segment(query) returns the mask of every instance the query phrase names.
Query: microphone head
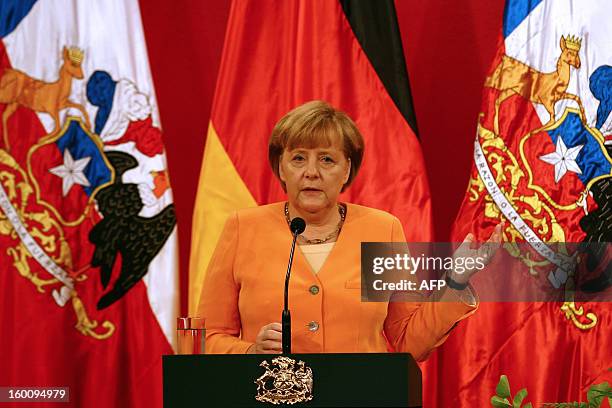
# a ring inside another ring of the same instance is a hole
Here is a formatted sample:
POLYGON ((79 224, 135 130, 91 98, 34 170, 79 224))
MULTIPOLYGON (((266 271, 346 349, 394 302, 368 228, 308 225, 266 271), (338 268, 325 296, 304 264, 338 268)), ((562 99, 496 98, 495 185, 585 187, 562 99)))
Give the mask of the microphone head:
POLYGON ((306 225, 305 220, 299 217, 296 217, 291 220, 290 227, 291 232, 295 235, 300 234, 305 230, 306 225))

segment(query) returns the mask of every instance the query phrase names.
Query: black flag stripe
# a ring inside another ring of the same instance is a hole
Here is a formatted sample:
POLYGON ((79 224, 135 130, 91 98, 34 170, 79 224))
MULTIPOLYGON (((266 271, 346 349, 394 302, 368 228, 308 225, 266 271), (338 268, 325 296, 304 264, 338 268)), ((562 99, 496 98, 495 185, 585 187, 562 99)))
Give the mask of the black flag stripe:
POLYGON ((339 0, 346 17, 349 22, 354 34, 395 104, 410 126, 418 137, 416 118, 414 111, 408 76, 395 8, 393 0, 339 0))

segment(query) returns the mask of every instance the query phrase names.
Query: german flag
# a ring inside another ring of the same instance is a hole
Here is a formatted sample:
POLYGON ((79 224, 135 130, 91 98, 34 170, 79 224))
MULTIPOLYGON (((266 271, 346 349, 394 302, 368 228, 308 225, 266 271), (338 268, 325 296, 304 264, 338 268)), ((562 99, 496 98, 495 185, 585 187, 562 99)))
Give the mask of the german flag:
POLYGON ((432 240, 432 230, 430 196, 411 98, 409 84, 397 20, 393 1, 256 1, 237 0, 232 3, 206 143, 194 213, 190 269, 190 291, 189 310, 195 313, 206 269, 228 214, 233 210, 284 200, 285 196, 268 163, 267 156, 268 142, 273 126, 286 112, 310 100, 323 100, 344 111, 354 119, 363 134, 366 146, 364 160, 359 174, 352 186, 341 195, 341 200, 390 211, 403 222, 407 240, 419 242, 432 240))

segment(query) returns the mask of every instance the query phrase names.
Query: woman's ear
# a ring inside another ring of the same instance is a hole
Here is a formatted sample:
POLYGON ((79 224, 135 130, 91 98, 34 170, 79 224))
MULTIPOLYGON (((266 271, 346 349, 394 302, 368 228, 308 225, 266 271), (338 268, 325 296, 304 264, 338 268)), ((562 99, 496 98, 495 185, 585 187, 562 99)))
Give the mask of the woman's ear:
POLYGON ((279 176, 280 180, 284 183, 286 183, 285 177, 284 175, 282 162, 283 158, 283 154, 281 154, 279 158, 278 167, 279 176))

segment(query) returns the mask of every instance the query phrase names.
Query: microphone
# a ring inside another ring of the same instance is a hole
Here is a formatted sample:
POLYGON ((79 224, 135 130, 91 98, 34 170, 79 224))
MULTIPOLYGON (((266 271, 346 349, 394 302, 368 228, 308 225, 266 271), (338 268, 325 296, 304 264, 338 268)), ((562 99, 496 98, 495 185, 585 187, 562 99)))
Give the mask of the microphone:
POLYGON ((283 354, 291 354, 291 319, 290 312, 288 308, 288 297, 289 283, 294 252, 297 236, 305 230, 306 224, 302 218, 296 217, 290 222, 290 227, 293 237, 285 281, 284 296, 284 308, 282 314, 282 348, 283 354))
POLYGON ((298 235, 305 231, 306 224, 303 218, 298 217, 294 217, 296 218, 293 218, 290 224, 290 229, 294 235, 298 235))

